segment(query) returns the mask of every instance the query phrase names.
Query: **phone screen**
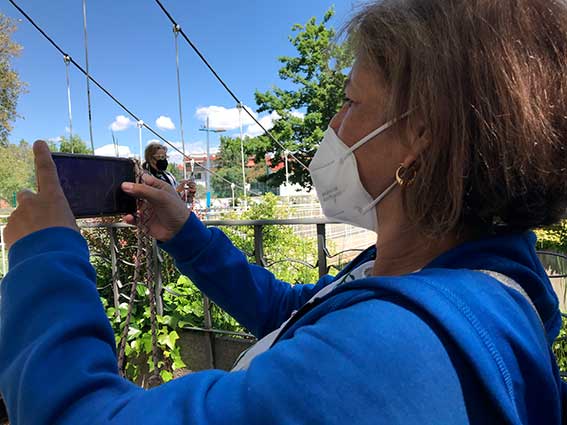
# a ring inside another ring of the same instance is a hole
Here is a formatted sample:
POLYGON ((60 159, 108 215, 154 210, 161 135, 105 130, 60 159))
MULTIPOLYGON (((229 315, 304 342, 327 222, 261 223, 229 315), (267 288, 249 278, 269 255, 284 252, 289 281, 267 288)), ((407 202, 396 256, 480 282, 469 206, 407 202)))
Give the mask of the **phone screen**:
POLYGON ((136 203, 135 199, 123 192, 120 186, 122 182, 135 182, 134 162, 128 159, 63 153, 53 153, 52 156, 56 165, 61 186, 65 195, 76 218, 80 218, 115 215, 119 214, 136 213, 136 203))

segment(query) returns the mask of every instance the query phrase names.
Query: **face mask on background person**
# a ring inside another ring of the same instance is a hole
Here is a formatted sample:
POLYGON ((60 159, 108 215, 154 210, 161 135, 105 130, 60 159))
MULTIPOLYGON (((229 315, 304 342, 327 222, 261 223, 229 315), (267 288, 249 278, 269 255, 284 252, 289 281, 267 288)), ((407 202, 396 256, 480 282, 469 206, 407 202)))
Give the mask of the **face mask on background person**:
POLYGON ((379 202, 395 188, 397 184, 396 180, 374 200, 361 183, 354 151, 389 128, 400 120, 408 116, 409 111, 398 118, 389 121, 367 135, 349 148, 338 136, 330 126, 326 131, 318 149, 309 166, 309 171, 317 193, 323 212, 326 217, 374 231, 378 229, 377 217, 374 208, 379 202))
POLYGON ((166 170, 168 166, 168 162, 167 159, 160 159, 156 161, 156 165, 157 169, 161 171, 165 171, 166 170))

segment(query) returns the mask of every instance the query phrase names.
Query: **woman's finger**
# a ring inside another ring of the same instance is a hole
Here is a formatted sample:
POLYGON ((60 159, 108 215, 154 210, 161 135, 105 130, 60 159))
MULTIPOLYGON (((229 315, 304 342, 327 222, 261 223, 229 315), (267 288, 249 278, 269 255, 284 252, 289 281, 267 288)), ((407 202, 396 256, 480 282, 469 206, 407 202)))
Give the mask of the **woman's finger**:
POLYGON ((140 184, 128 182, 124 182, 121 186, 122 190, 128 194, 135 197, 147 200, 153 203, 159 203, 165 201, 169 195, 165 191, 155 187, 150 186, 146 184, 140 184))
POLYGON ((34 143, 33 148, 38 188, 38 192, 53 193, 63 193, 58 178, 57 169, 53 160, 48 146, 46 142, 41 140, 39 140, 34 143))
POLYGON ((134 215, 130 214, 129 214, 122 217, 122 221, 127 224, 134 225, 136 224, 136 218, 134 215))
POLYGON ((35 195, 36 196, 31 190, 26 189, 17 193, 16 198, 18 204, 23 204, 21 203, 28 199, 32 199, 35 195))

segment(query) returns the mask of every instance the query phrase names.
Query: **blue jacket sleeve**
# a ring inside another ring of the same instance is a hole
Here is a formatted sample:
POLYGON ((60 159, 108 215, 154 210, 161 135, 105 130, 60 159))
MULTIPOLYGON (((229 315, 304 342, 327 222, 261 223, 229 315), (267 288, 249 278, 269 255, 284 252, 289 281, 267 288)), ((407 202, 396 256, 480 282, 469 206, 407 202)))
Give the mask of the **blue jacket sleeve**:
POLYGON ((142 390, 118 376, 113 335, 96 291, 94 271, 89 264, 87 246, 78 233, 68 229, 52 228, 31 235, 15 244, 10 251, 10 271, 0 286, 0 391, 6 402, 12 423, 16 425, 144 424, 241 425, 308 423, 312 425, 415 423, 464 423, 465 411, 457 375, 444 348, 431 329, 408 311, 387 302, 375 301, 359 304, 328 314, 312 325, 301 327, 293 338, 281 342, 254 360, 247 371, 229 372, 214 370, 194 373, 151 390, 142 390))
POLYGON ((195 215, 191 214, 184 226, 175 237, 165 243, 160 243, 160 247, 172 255, 179 270, 193 281, 197 287, 256 336, 261 337, 277 328, 318 291, 333 279, 329 276, 325 276, 315 285, 293 285, 276 279, 272 273, 262 267, 249 263, 243 253, 235 247, 222 231, 216 228, 206 228, 195 215))

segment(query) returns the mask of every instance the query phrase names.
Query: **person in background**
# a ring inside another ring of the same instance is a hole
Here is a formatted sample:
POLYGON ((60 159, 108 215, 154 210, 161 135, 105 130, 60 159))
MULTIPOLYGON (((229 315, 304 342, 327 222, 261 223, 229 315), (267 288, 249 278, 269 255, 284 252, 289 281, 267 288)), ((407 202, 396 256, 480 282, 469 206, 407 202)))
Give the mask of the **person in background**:
POLYGON ((167 147, 156 142, 152 142, 147 145, 144 154, 145 162, 141 166, 153 176, 171 185, 184 200, 191 198, 192 200, 196 190, 196 183, 189 180, 182 180, 179 184, 173 174, 168 171, 167 147))
POLYGON ((555 425, 564 422, 566 393, 551 348, 562 324, 557 297, 536 254, 533 229, 560 221, 567 212, 567 2, 556 0, 382 0, 369 3, 354 15, 347 28, 355 59, 345 90, 345 103, 332 119, 309 167, 324 213, 330 218, 376 231, 377 241, 334 276, 324 275, 316 284, 290 285, 258 265, 250 264, 220 229, 207 227, 187 208, 170 184, 145 174, 143 184, 123 183, 122 190, 152 205, 148 231, 175 260, 177 267, 217 304, 258 337, 259 342, 241 356, 231 371, 211 370, 193 373, 147 391, 118 376, 114 335, 97 292, 95 271, 89 263, 89 252, 65 200, 46 143, 34 144, 40 193, 21 192, 5 232, 11 269, 0 286, 0 390, 14 424, 29 424, 352 425, 426 424, 431 425, 555 425))

